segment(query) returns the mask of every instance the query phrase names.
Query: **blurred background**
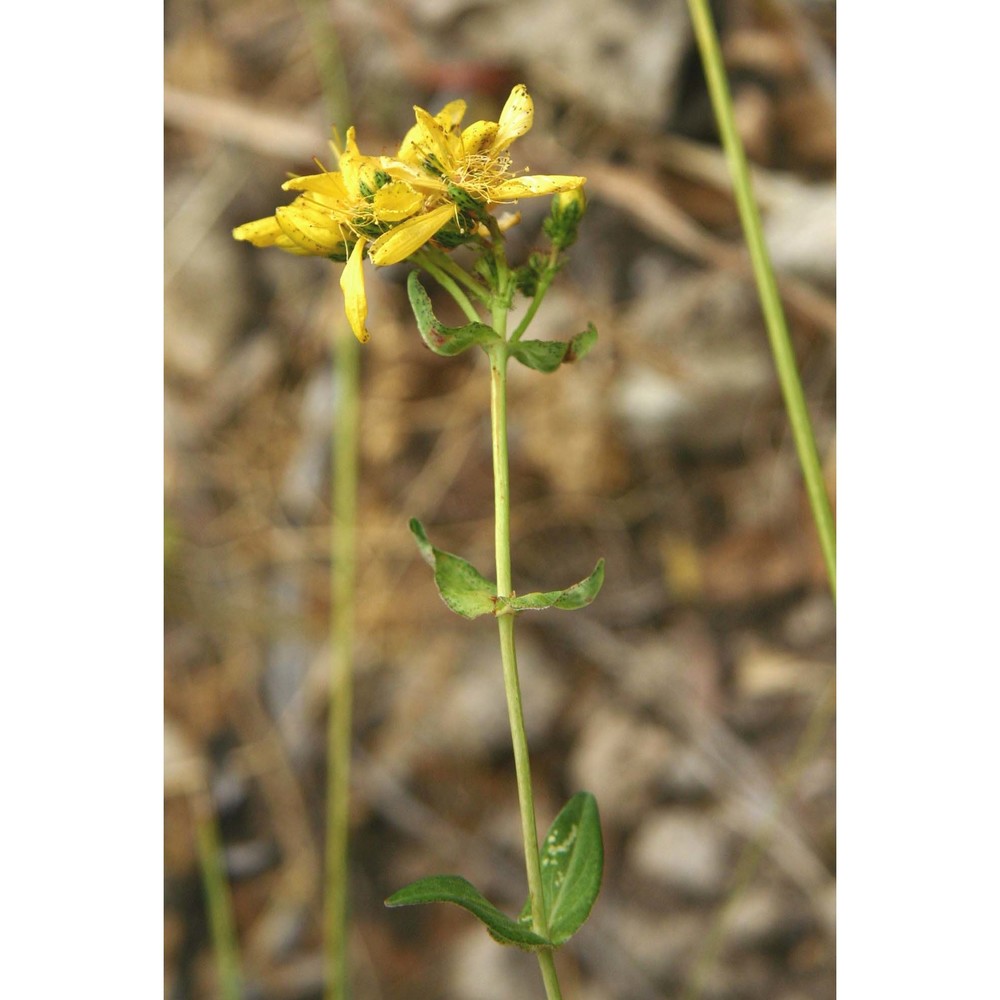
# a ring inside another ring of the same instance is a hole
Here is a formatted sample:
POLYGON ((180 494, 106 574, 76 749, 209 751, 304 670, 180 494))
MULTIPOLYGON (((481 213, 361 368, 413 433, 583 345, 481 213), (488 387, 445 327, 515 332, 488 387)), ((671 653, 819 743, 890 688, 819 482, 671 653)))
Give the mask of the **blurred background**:
MULTIPOLYGON (((363 152, 394 152, 418 104, 433 111, 457 96, 470 102, 466 120, 496 119, 512 84, 525 82, 536 102, 535 128, 512 148, 515 169, 586 175, 589 207, 579 240, 534 322, 533 336, 566 338, 594 322, 601 338, 584 361, 549 376, 511 366, 514 585, 520 591, 562 588, 607 558, 606 586, 589 610, 521 616, 518 640, 540 827, 580 788, 598 796, 607 851, 604 886, 589 923, 557 957, 567 999, 822 1000, 834 997, 834 613, 683 0, 395 0, 218 0, 166 2, 166 310, 165 995, 174 1000, 218 997, 198 855, 199 816, 217 817, 248 998, 306 1000, 322 996, 321 909, 328 645, 329 450, 333 407, 332 338, 345 332, 338 265, 233 242, 230 230, 289 201, 279 184, 329 157, 329 125, 356 125, 363 152)), ((404 266, 366 271, 372 339, 362 350, 362 434, 351 877, 353 986, 357 1000, 495 1000, 542 995, 535 959, 495 945, 471 915, 448 905, 387 911, 381 900, 408 881, 437 871, 463 874, 509 913, 525 898, 513 769, 494 623, 457 619, 440 601, 406 526, 419 516, 437 545, 490 569, 493 525, 486 361, 477 351, 443 360, 423 348, 407 307, 404 266)), ((800 366, 832 492, 835 401, 835 10, 826 0, 726 0, 713 5, 800 366)), ((509 245, 515 263, 537 246, 546 199, 529 200, 509 245)))

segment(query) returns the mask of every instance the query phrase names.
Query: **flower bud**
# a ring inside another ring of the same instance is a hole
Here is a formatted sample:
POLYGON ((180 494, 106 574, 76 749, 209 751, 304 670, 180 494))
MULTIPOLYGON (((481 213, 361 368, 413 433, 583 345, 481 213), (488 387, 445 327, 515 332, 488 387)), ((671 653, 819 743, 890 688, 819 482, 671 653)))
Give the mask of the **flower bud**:
POLYGON ((576 241, 578 227, 586 208, 586 198, 582 189, 578 187, 571 190, 561 192, 553 197, 550 213, 544 224, 544 229, 557 250, 564 250, 576 241))

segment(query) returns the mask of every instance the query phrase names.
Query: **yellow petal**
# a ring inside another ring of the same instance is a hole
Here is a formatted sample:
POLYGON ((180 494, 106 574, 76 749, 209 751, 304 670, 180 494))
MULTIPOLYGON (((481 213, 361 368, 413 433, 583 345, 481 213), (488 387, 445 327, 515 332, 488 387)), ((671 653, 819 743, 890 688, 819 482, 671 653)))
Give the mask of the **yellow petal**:
POLYGON ((375 194, 373 208, 376 220, 389 223, 399 222, 410 217, 419 210, 423 203, 423 196, 416 191, 408 184, 398 181, 393 181, 383 187, 375 194))
POLYGON ((387 266, 404 260, 430 240, 455 214, 454 206, 447 204, 402 223, 379 237, 372 245, 370 253, 373 262, 378 266, 387 266))
POLYGON ((551 194, 574 189, 584 185, 586 178, 566 175, 532 175, 509 179, 491 188, 489 193, 491 202, 502 202, 513 201, 523 197, 531 197, 551 194))
POLYGON ((422 158, 420 151, 420 143, 423 133, 423 126, 418 123, 411 126, 405 135, 397 153, 397 159, 407 164, 418 165, 422 158))
POLYGON ((236 240, 247 241, 258 247, 276 246, 277 238, 282 235, 282 231, 274 215, 266 218, 247 223, 233 229, 232 234, 236 240))
POLYGON ((358 190, 358 172, 361 155, 356 143, 355 127, 351 125, 346 134, 345 148, 339 159, 340 172, 348 192, 355 195, 358 190))
POLYGON ((297 197, 291 207, 297 216, 313 225, 334 233, 340 241, 350 238, 345 232, 344 220, 346 214, 341 206, 334 208, 327 204, 321 195, 306 194, 297 197))
POLYGON ((395 180, 403 181, 417 190, 436 193, 445 193, 448 189, 448 184, 432 176, 416 166, 396 161, 391 161, 383 167, 385 172, 395 180))
POLYGON ((328 225, 320 225, 305 212, 292 205, 276 209, 275 217, 282 232, 297 246, 311 254, 321 256, 328 256, 332 253, 342 250, 344 241, 340 227, 335 222, 328 225))
MULTIPOLYGON (((409 161, 423 165, 428 159, 435 170, 440 170, 446 173, 450 172, 454 162, 453 147, 448 135, 437 121, 421 108, 414 108, 419 130, 413 141, 414 151, 409 161)), ((453 137, 456 146, 460 144, 459 137, 453 137)))
POLYGON ((361 154, 356 142, 355 129, 352 125, 347 131, 345 149, 340 158, 339 166, 349 199, 356 199, 374 192, 377 186, 375 176, 380 167, 379 158, 361 154))
POLYGON ((521 84, 513 88, 501 113, 496 136, 493 145, 493 151, 498 153, 504 150, 516 139, 530 130, 533 122, 533 102, 525 86, 521 84))
POLYGON ((466 110, 466 103, 460 99, 446 105, 436 116, 432 116, 424 109, 415 106, 416 123, 407 132, 398 150, 397 159, 415 166, 422 166, 430 153, 437 155, 441 168, 448 168, 448 159, 460 154, 455 133, 466 110), (434 123, 432 127, 427 124, 434 123))
POLYGON ((448 103, 434 116, 445 131, 450 131, 460 125, 465 113, 467 105, 464 100, 459 99, 448 103))
POLYGON ((364 283, 363 265, 365 240, 360 238, 356 243, 341 275, 340 284, 345 300, 345 312, 352 330, 359 342, 364 343, 370 339, 370 335, 366 327, 367 305, 364 283))
POLYGON ((282 231, 275 217, 266 218, 242 225, 234 229, 232 233, 235 239, 247 241, 258 247, 266 247, 273 246, 288 252, 299 255, 306 255, 310 253, 296 244, 282 231))
POLYGON ((293 178, 285 182, 282 186, 282 190, 306 191, 316 193, 337 200, 347 200, 347 190, 343 176, 338 172, 325 172, 320 174, 302 176, 293 178))
POLYGON ((463 130, 461 138, 464 154, 469 157, 490 149, 495 139, 499 127, 497 123, 485 121, 477 121, 463 130))

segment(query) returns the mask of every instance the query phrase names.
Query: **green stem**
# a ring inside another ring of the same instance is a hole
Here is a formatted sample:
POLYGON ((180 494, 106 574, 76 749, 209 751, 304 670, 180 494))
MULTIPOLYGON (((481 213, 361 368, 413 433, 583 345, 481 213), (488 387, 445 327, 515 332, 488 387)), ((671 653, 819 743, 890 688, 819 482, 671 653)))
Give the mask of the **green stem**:
POLYGON ((732 179, 738 209, 751 258, 772 351, 826 566, 831 592, 836 598, 836 545, 834 520, 824 481, 815 439, 800 380, 770 257, 764 240, 760 214, 753 192, 747 160, 735 123, 731 97, 718 38, 707 0, 687 0, 705 71, 710 94, 732 179))
POLYGON ((239 948, 234 928, 231 897, 222 862, 222 854, 218 827, 208 791, 195 797, 194 804, 198 853, 208 912, 210 932, 216 961, 220 997, 224 1000, 241 1000, 242 990, 239 948))
POLYGON ((510 338, 511 343, 517 343, 530 325, 547 291, 558 272, 557 261, 557 253, 554 248, 550 256, 548 268, 539 281, 534 295, 526 313, 510 338))
POLYGON ((454 299, 468 319, 473 322, 481 322, 481 318, 462 289, 457 284, 452 277, 434 262, 430 255, 425 252, 419 252, 412 256, 413 261, 426 270, 454 299))
POLYGON ((331 21, 328 9, 323 0, 298 0, 298 4, 309 35, 312 52, 326 105, 329 120, 342 126, 350 120, 349 91, 344 64, 336 32, 331 21))
POLYGON ((347 923, 348 851, 356 554, 359 379, 359 344, 346 328, 337 331, 335 349, 336 375, 340 383, 332 444, 331 617, 330 701, 328 723, 327 819, 325 912, 326 1000, 344 1000, 348 996, 347 923))
MULTIPOLYGON (((514 637, 515 615, 498 616, 498 623, 504 682, 512 739, 533 930, 547 939, 549 933, 544 905, 540 859, 527 738, 525 729, 514 637)), ((506 401, 507 348, 505 343, 507 310, 502 286, 492 309, 494 328, 504 342, 488 348, 491 378, 491 430, 494 473, 496 566, 498 596, 512 596, 510 541, 510 496, 506 401)), ((561 1000, 561 993, 551 951, 541 951, 537 955, 548 1000, 561 1000)), ((504 285, 510 274, 504 267, 500 284, 504 285)))
POLYGON ((428 257, 442 270, 464 285, 475 296, 485 303, 490 302, 490 294, 486 288, 445 253, 437 248, 429 246, 422 252, 428 257))
MULTIPOLYGON (((347 918, 348 837, 351 733, 357 470, 358 344, 345 328, 335 338, 335 373, 340 383, 332 438, 330 563, 331 567, 329 697, 327 745, 327 836, 325 848, 324 926, 325 1000, 346 1000, 348 995, 347 918)), ((342 130, 351 119, 349 89, 337 35, 323 0, 298 0, 330 120, 342 130)))

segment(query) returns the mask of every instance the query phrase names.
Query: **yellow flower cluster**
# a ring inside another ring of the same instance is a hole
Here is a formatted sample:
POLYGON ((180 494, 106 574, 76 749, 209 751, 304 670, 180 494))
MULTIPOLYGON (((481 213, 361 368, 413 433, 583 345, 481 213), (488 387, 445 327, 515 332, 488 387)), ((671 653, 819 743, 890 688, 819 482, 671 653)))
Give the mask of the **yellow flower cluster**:
POLYGON ((532 127, 534 105, 524 85, 514 86, 497 122, 479 121, 461 129, 467 104, 460 100, 449 103, 435 116, 415 106, 416 122, 405 137, 395 157, 361 155, 353 127, 347 131, 345 148, 339 155, 338 170, 294 178, 283 184, 283 190, 300 192, 290 205, 279 207, 272 216, 237 227, 232 236, 260 247, 276 246, 293 254, 322 256, 347 263, 341 279, 347 317, 356 336, 363 343, 370 338, 366 328, 367 306, 362 265, 366 249, 375 266, 385 266, 405 260, 430 242, 449 248, 474 239, 482 213, 492 205, 578 189, 586 178, 564 175, 515 175, 510 172, 509 146, 532 127))

